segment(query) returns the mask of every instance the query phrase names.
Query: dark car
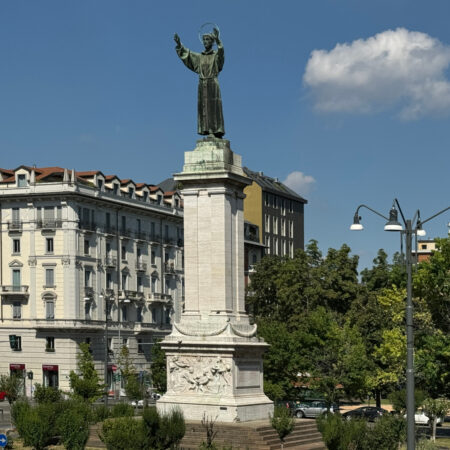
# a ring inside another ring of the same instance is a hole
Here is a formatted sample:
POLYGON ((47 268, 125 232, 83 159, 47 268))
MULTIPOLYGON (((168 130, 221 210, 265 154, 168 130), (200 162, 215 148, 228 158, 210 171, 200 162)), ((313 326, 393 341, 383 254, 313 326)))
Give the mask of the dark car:
POLYGON ((370 421, 374 421, 378 419, 383 415, 389 413, 388 411, 382 408, 366 406, 367 407, 361 407, 347 412, 342 415, 346 420, 357 419, 365 419, 370 421))

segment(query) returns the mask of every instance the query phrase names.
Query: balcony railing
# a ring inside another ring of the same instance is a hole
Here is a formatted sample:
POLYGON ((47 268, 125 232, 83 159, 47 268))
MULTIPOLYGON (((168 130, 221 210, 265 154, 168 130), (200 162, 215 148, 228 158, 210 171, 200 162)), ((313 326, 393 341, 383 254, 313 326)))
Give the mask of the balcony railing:
POLYGON ((95 232, 97 229, 97 224, 94 222, 80 221, 79 224, 79 228, 85 231, 95 232))
POLYGON ((135 234, 136 239, 144 241, 148 239, 147 233, 141 231, 137 231, 135 234))
POLYGON ((155 293, 157 292, 148 294, 148 300, 150 301, 164 303, 170 303, 172 300, 172 296, 168 294, 160 293, 155 293))
POLYGON ((154 233, 150 233, 149 238, 150 241, 155 242, 160 242, 160 235, 154 233))
POLYGON ((104 259, 104 263, 106 267, 114 267, 114 269, 117 265, 117 258, 107 257, 104 259))
POLYGON ((25 285, 2 285, 1 288, 1 294, 16 295, 29 296, 29 291, 28 293, 29 286, 25 285))
POLYGON ((62 226, 62 220, 56 219, 43 219, 45 220, 41 220, 37 221, 37 227, 38 229, 47 230, 52 230, 63 227, 62 226))
POLYGON ((116 227, 110 225, 106 225, 103 229, 105 234, 116 234, 116 227))
POLYGON ((8 230, 11 231, 18 231, 16 232, 22 231, 22 221, 17 221, 13 220, 12 222, 8 222, 8 230))
POLYGON ((120 231, 120 233, 122 236, 130 238, 132 235, 132 230, 128 228, 121 228, 120 231))
POLYGON ((164 244, 169 245, 175 245, 175 239, 167 236, 165 236, 164 239, 164 244))
POLYGON ((147 264, 142 262, 137 262, 136 265, 136 271, 141 272, 145 272, 147 269, 147 264))

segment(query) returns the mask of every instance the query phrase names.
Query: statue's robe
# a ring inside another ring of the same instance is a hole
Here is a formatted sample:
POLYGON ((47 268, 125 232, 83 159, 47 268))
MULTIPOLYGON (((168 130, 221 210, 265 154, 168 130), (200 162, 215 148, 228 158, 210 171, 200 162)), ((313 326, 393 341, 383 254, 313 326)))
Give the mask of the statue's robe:
POLYGON ((225 133, 220 89, 218 79, 218 74, 222 70, 224 63, 224 50, 222 45, 218 45, 218 49, 200 53, 193 52, 183 46, 177 48, 177 53, 180 58, 187 67, 199 75, 198 96, 198 134, 203 135, 208 135, 213 134, 217 137, 222 137, 225 133))

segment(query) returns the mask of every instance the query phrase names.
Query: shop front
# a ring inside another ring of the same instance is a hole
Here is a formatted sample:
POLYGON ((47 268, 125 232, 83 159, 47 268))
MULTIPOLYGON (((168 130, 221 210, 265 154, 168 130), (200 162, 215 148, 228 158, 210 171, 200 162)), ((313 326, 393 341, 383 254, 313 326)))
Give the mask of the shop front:
POLYGON ((114 396, 114 389, 115 375, 117 371, 117 365, 113 364, 108 364, 107 381, 108 391, 108 395, 110 396, 114 396))
POLYGON ((58 376, 59 372, 59 368, 58 365, 42 365, 43 377, 43 383, 45 387, 51 387, 58 388, 59 386, 59 380, 58 376))
POLYGON ((10 369, 10 375, 12 376, 16 376, 21 380, 21 384, 20 389, 19 391, 20 395, 25 395, 25 385, 26 369, 25 364, 17 363, 10 363, 9 367, 10 369))

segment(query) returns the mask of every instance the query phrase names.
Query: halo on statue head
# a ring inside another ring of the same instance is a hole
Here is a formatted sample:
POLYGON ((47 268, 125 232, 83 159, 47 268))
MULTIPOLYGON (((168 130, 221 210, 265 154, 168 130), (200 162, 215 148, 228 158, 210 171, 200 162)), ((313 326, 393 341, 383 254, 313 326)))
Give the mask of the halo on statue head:
POLYGON ((198 35, 200 41, 203 45, 203 38, 204 34, 213 35, 214 28, 215 29, 216 29, 220 32, 218 25, 214 23, 208 22, 206 23, 205 23, 199 28, 198 35))

